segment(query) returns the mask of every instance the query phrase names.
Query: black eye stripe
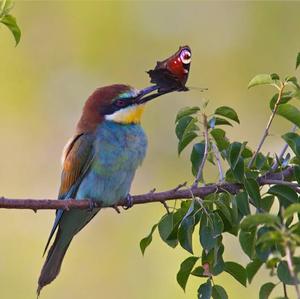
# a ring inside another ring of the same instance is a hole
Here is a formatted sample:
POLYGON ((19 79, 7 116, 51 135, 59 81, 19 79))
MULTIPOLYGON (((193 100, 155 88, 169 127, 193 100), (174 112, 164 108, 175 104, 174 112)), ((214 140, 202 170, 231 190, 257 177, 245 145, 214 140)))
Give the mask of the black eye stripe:
POLYGON ((122 100, 120 99, 116 101, 116 105, 120 107, 123 107, 127 105, 125 104, 127 104, 125 100, 122 100))
POLYGON ((118 108, 122 108, 130 105, 134 103, 135 99, 136 98, 128 98, 124 99, 117 99, 113 104, 114 106, 118 108))

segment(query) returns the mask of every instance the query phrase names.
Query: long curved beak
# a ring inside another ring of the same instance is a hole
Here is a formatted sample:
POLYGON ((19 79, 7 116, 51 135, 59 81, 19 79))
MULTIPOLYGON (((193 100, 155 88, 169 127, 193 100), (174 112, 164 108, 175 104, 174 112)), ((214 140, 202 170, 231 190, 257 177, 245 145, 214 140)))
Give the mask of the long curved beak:
POLYGON ((136 99, 136 104, 143 104, 158 97, 162 95, 173 91, 174 90, 166 91, 158 91, 155 93, 151 93, 159 89, 159 86, 155 85, 153 85, 140 90, 140 92, 136 99))

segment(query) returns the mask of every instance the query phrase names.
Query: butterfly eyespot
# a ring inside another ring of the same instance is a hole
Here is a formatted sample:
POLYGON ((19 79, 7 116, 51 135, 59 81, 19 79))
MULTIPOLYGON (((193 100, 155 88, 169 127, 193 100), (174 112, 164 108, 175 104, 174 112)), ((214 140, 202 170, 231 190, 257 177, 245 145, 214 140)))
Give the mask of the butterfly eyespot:
POLYGON ((182 62, 182 63, 187 64, 189 64, 191 61, 191 52, 189 50, 185 49, 180 53, 180 58, 182 62))
POLYGON ((120 99, 116 101, 116 105, 120 107, 122 107, 126 105, 126 101, 124 100, 120 100, 120 99))

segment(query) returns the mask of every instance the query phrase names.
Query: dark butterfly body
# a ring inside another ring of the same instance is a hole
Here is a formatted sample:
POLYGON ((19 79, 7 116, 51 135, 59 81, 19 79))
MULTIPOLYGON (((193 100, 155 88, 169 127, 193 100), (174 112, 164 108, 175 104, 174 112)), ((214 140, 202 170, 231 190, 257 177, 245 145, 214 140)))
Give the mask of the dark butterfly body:
POLYGON ((149 70, 148 73, 151 79, 151 83, 155 84, 159 87, 158 90, 160 92, 167 92, 175 90, 180 91, 187 91, 188 89, 185 85, 188 78, 191 60, 191 50, 189 46, 184 46, 179 48, 177 52, 168 58, 160 62, 158 62, 154 70, 149 70))

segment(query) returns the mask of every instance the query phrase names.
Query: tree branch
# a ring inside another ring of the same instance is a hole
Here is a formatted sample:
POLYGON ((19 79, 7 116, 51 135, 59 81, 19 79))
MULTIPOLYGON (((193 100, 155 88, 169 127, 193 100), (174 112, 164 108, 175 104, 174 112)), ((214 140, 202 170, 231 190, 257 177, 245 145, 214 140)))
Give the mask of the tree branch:
POLYGON ((282 83, 279 90, 278 97, 271 115, 269 119, 266 127, 264 131, 263 135, 257 148, 254 154, 249 162, 248 167, 249 169, 252 166, 257 156, 260 151, 265 140, 269 134, 269 131, 274 118, 279 106, 282 96, 285 85, 286 84, 282 83))
MULTIPOLYGON (((132 196, 133 205, 159 202, 162 203, 169 200, 184 199, 192 198, 193 196, 203 198, 208 195, 214 193, 225 193, 223 192, 234 194, 238 193, 243 187, 241 184, 233 183, 223 183, 219 184, 215 184, 199 187, 192 188, 192 192, 188 189, 180 189, 182 186, 163 192, 154 192, 152 191, 145 194, 132 196)), ((11 199, 2 197, 0 200, 0 208, 5 209, 29 209, 35 211, 49 209, 61 209, 65 210, 76 209, 88 209, 91 205, 91 200, 81 200, 69 199, 65 200, 37 199, 11 199)), ((296 192, 300 193, 300 186, 294 183, 287 182, 286 180, 292 176, 293 172, 293 167, 289 167, 281 172, 275 173, 269 173, 258 179, 259 186, 277 184, 288 184, 295 189, 296 192)), ((114 206, 109 206, 114 208, 117 206, 126 206, 126 200, 122 200, 114 206)), ((102 206, 101 204, 93 203, 96 208, 103 208, 108 206, 102 206)))

